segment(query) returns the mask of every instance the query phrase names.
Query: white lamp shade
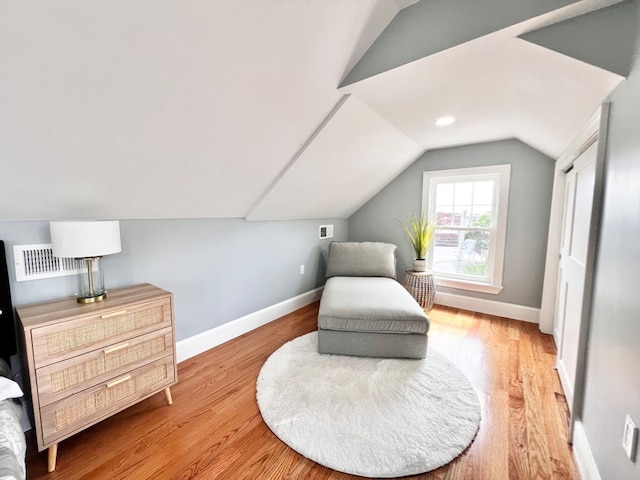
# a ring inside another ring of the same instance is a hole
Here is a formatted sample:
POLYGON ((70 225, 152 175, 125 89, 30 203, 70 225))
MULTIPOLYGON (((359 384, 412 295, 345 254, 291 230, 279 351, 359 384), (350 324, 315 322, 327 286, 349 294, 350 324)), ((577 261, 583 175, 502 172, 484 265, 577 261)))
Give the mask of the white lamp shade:
POLYGON ((61 257, 80 258, 97 257, 117 253, 121 251, 120 229, 119 220, 113 221, 50 221, 50 227, 51 239, 54 256, 61 257))

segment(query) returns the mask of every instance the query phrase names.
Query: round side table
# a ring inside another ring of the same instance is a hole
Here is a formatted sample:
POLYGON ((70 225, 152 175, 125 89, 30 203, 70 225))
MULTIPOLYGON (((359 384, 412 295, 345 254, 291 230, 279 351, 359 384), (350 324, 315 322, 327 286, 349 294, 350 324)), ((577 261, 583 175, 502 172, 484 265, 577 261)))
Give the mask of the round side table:
POLYGON ((403 285, 422 307, 430 310, 433 305, 436 291, 432 272, 418 272, 411 270, 406 270, 403 285))

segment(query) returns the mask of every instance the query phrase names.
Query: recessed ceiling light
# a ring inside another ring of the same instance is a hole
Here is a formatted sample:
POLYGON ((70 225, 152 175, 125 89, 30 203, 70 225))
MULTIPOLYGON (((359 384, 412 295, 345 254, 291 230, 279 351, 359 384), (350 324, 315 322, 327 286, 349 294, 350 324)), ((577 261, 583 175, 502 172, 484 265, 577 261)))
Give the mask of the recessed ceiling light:
POLYGON ((440 126, 447 126, 452 124, 455 122, 455 118, 451 116, 445 116, 439 118, 435 121, 435 125, 440 126))

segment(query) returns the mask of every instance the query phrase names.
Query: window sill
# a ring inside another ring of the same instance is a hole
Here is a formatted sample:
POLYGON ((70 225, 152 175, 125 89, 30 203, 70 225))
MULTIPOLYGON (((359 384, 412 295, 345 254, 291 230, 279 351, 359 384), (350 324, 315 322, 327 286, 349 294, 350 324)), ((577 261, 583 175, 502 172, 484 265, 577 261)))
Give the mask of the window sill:
POLYGON ((436 286, 440 286, 464 290, 474 291, 483 293, 496 294, 500 293, 504 287, 500 285, 495 285, 484 283, 473 282, 460 280, 448 279, 440 277, 441 278, 436 277, 435 282, 436 286))

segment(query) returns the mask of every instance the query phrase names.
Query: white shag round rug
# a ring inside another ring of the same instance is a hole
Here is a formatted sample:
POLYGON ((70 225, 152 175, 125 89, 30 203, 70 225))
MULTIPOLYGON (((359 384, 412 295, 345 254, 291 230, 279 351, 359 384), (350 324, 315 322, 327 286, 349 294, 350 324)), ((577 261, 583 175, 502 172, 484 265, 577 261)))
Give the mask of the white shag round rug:
POLYGON ((318 354, 316 331, 288 342, 271 355, 262 367, 257 383, 257 402, 264 421, 277 437, 300 454, 326 467, 349 474, 371 477, 398 477, 430 471, 448 463, 462 453, 473 440, 479 427, 480 407, 477 395, 466 376, 445 357, 429 348, 426 360, 380 359, 318 354))

